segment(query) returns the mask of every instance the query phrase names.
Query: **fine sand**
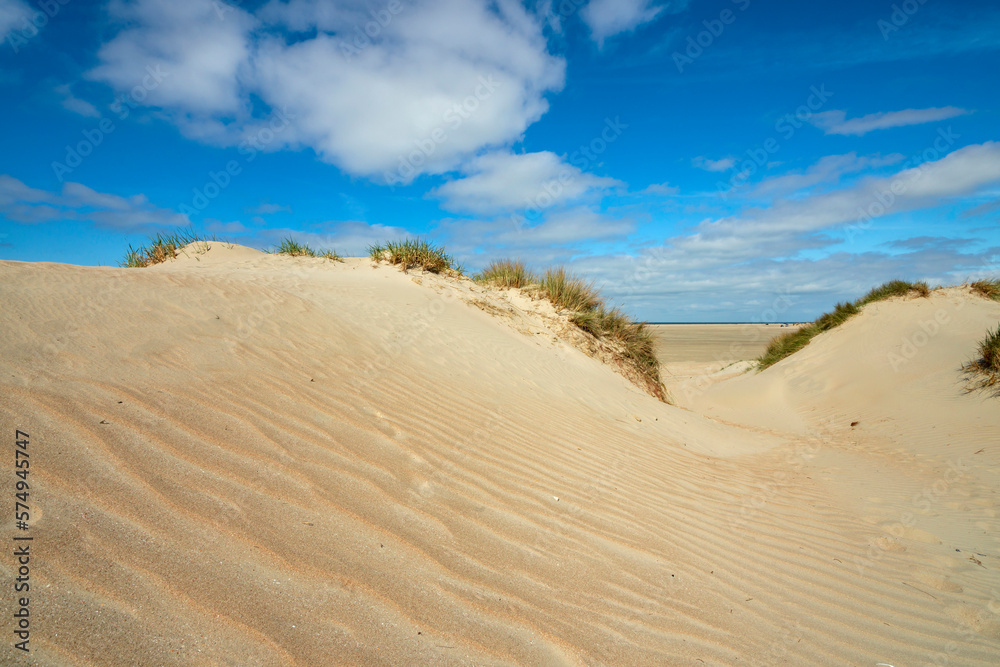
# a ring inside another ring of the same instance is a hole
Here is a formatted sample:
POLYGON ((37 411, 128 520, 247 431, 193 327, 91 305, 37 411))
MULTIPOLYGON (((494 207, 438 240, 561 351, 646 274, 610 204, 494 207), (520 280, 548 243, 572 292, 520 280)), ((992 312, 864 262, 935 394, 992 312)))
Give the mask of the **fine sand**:
MULTIPOLYGON (((14 429, 30 433, 30 530, 18 531, 8 510, 3 532, 31 536, 31 662, 48 665, 527 664, 533 665, 936 664, 995 665, 1000 654, 1000 397, 964 391, 960 366, 971 358, 982 334, 1000 320, 1000 306, 956 287, 919 298, 881 302, 764 372, 672 381, 673 406, 661 403, 570 343, 551 309, 513 293, 355 259, 340 262, 270 255, 215 243, 146 270, 0 262, 0 428, 6 434, 4 492, 13 495, 14 429)), ((11 595, 3 596, 0 663, 14 663, 11 595)), ((11 586, 17 567, 10 547, 0 561, 3 586, 11 586)))

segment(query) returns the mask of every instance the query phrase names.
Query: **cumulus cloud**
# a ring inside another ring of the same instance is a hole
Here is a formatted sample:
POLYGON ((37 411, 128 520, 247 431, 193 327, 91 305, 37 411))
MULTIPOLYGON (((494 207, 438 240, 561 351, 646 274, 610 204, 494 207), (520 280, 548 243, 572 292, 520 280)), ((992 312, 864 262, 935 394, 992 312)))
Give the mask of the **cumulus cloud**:
POLYGON ((586 195, 622 185, 619 181, 582 172, 578 167, 566 163, 556 154, 546 151, 523 154, 504 152, 489 153, 473 160, 464 170, 472 175, 446 183, 432 191, 432 195, 442 198, 444 207, 450 210, 483 214, 495 214, 519 209, 537 211, 574 201, 586 195))
MULTIPOLYGON (((581 16, 590 29, 594 40, 601 46, 607 38, 621 33, 631 31, 639 26, 654 20, 670 7, 670 4, 653 6, 651 0, 591 0, 581 11, 581 16)), ((674 4, 683 5, 676 10, 683 9, 687 2, 674 4)))
POLYGON ((834 110, 812 114, 809 121, 827 134, 860 136, 875 130, 914 125, 939 121, 971 113, 965 109, 950 106, 941 108, 911 109, 893 112, 881 112, 850 119, 846 119, 846 111, 834 110))
POLYGON ((141 0, 133 5, 113 4, 110 12, 127 26, 101 48, 93 76, 124 92, 140 83, 148 66, 161 67, 168 77, 141 102, 159 108, 190 136, 218 144, 235 144, 257 130, 263 117, 278 109, 292 120, 269 149, 306 146, 350 174, 407 183, 421 174, 447 172, 484 147, 502 146, 516 139, 549 108, 544 95, 563 86, 565 61, 548 53, 541 20, 516 2, 477 0, 417 0, 412 3, 392 3, 374 8, 361 0, 331 4, 312 0, 274 1, 253 13, 215 0, 180 0, 166 4, 150 0, 141 0))
POLYGON ((0 217, 13 222, 32 224, 59 221, 76 221, 93 223, 100 227, 123 231, 133 231, 152 226, 184 226, 190 223, 186 216, 171 210, 160 208, 150 203, 145 195, 139 194, 128 197, 100 192, 79 183, 67 182, 59 193, 51 192, 30 187, 21 181, 8 175, 0 175, 0 217))

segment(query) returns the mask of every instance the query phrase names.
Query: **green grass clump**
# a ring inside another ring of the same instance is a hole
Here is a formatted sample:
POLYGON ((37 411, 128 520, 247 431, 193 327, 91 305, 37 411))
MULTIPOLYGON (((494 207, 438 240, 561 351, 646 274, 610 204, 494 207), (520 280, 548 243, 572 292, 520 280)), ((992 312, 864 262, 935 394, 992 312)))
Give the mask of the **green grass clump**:
POLYGON ((663 401, 667 400, 660 376, 659 360, 655 352, 655 337, 645 322, 632 322, 621 309, 608 307, 598 298, 597 304, 590 308, 573 313, 570 320, 578 327, 599 339, 611 342, 613 350, 621 363, 637 373, 647 386, 648 391, 663 401))
POLYGON ((646 323, 633 323, 621 309, 608 307, 592 284, 570 274, 562 267, 550 268, 540 277, 528 270, 523 262, 507 259, 493 261, 475 277, 478 282, 502 288, 518 288, 530 290, 534 295, 548 299, 557 309, 569 311, 570 321, 582 330, 599 340, 607 342, 605 349, 626 370, 626 374, 639 384, 645 384, 648 391, 664 402, 668 399, 660 378, 659 361, 655 353, 655 338, 646 323))
MULTIPOLYGON (((653 334, 645 323, 633 323, 620 309, 607 307, 593 286, 574 276, 561 267, 549 269, 540 277, 528 270, 523 262, 509 259, 491 261, 474 279, 481 284, 504 288, 516 288, 529 291, 532 296, 547 298, 557 309, 569 311, 571 321, 584 331, 609 344, 601 346, 605 354, 609 353, 638 385, 646 384, 648 391, 662 400, 667 401, 666 391, 660 379, 659 362, 655 354, 655 342, 653 334)), ((464 275, 464 267, 455 264, 445 250, 418 239, 408 239, 403 241, 378 243, 369 246, 369 257, 376 263, 384 261, 406 268, 416 267, 437 273, 449 272, 459 275, 464 275)))
POLYGON ((308 243, 300 243, 292 237, 288 236, 275 248, 269 252, 276 254, 282 254, 294 257, 302 257, 323 258, 333 261, 344 262, 342 258, 336 251, 332 250, 318 251, 309 246, 308 243))
POLYGON ((507 259, 491 261, 475 278, 477 282, 490 284, 503 288, 523 288, 538 282, 537 278, 528 270, 523 262, 507 259))
POLYGON ((317 253, 306 243, 300 243, 288 235, 273 252, 276 254, 283 254, 295 257, 299 256, 316 257, 317 253))
POLYGON ((1000 324, 994 331, 987 330, 985 338, 979 343, 979 350, 980 358, 967 364, 963 369, 976 376, 976 384, 971 389, 979 388, 992 387, 1000 383, 1000 324))
POLYGON ((900 280, 893 280, 875 288, 855 302, 855 306, 859 308, 870 303, 898 296, 907 296, 910 292, 914 292, 920 296, 927 297, 931 291, 925 282, 920 282, 912 283, 900 280))
POLYGON ((119 266, 130 268, 142 268, 157 264, 176 257, 180 249, 191 243, 198 241, 205 241, 209 239, 199 238, 193 231, 181 231, 169 234, 157 234, 149 238, 148 243, 135 248, 130 245, 124 259, 119 262, 119 266))
POLYGON ((419 239, 406 239, 402 241, 388 242, 370 245, 369 250, 370 257, 374 262, 386 261, 394 265, 399 265, 403 272, 410 268, 418 268, 434 273, 439 273, 451 271, 459 275, 464 274, 464 267, 455 264, 453 258, 445 252, 443 247, 435 246, 427 241, 419 239))
POLYGON ((814 321, 798 330, 773 339, 762 356, 757 359, 758 369, 763 370, 806 346, 816 335, 837 327, 861 311, 862 307, 871 303, 914 293, 920 296, 927 297, 931 291, 925 282, 912 283, 899 280, 892 280, 873 289, 865 295, 853 302, 837 303, 833 311, 823 314, 814 321))
POLYGON ((569 273, 562 267, 548 269, 540 282, 540 288, 541 294, 549 299, 556 307, 572 311, 588 311, 596 309, 602 302, 597 292, 591 283, 587 283, 569 273))
POLYGON ((994 279, 990 280, 982 280, 974 282, 970 286, 973 292, 985 298, 1000 301, 1000 279, 994 279))

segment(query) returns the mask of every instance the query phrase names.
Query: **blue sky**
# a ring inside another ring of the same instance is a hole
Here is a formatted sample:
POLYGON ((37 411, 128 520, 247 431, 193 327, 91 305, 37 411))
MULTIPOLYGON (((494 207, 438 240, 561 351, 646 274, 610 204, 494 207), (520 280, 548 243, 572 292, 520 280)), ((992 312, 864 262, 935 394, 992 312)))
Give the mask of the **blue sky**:
POLYGON ((854 298, 879 282, 898 277, 946 284, 1000 274, 1000 9, 994 2, 817 2, 597 0, 536 1, 432 0, 88 2, 84 0, 0 0, 0 112, 5 133, 0 159, 0 259, 115 265, 127 248, 151 234, 186 227, 257 248, 268 248, 287 235, 345 254, 364 254, 368 243, 416 234, 442 244, 471 270, 496 257, 520 257, 536 268, 562 263, 595 282, 630 314, 653 321, 781 321, 811 319, 838 300, 854 298))

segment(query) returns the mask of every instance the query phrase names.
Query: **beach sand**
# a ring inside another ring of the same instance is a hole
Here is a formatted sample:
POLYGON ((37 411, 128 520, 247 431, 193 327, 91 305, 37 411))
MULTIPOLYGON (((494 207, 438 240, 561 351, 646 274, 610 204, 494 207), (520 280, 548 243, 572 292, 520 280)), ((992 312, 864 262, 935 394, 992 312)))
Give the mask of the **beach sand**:
POLYGON ((763 354, 772 339, 798 330, 800 325, 744 323, 740 324, 659 324, 649 325, 656 338, 656 353, 661 365, 661 374, 665 386, 670 393, 689 393, 694 386, 700 391, 711 384, 743 374, 753 367, 753 361, 763 354))
MULTIPOLYGON (((672 387, 677 405, 662 404, 568 342, 550 308, 510 292, 351 258, 342 263, 280 256, 214 243, 147 270, 0 262, 0 426, 5 434, 5 492, 13 495, 14 429, 30 433, 31 529, 18 532, 8 511, 3 534, 33 536, 30 598, 32 659, 38 664, 240 664, 715 665, 752 664, 995 664, 1000 647, 1000 495, 1000 398, 964 391, 959 367, 1000 317, 1000 306, 957 287, 917 299, 881 302, 767 371, 672 387)), ((3 597, 1 663, 13 663, 11 596, 3 597)), ((18 567, 8 548, 0 572, 8 587, 18 567)))

